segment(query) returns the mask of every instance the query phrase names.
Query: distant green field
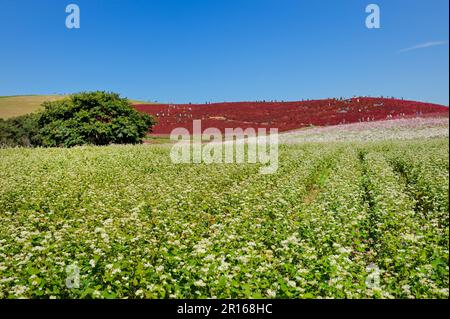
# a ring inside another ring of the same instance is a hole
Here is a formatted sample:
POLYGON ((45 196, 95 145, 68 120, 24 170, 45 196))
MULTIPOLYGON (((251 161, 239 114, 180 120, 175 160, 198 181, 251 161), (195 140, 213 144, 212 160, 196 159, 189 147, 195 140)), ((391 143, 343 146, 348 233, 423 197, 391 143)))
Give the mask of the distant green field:
MULTIPOLYGON (((4 118, 4 119, 31 113, 40 109, 43 102, 48 101, 55 101, 66 97, 69 95, 21 95, 17 96, 0 96, 0 118, 4 118)), ((135 100, 131 100, 132 104, 149 103, 135 100)))
POLYGON ((170 136, 157 136, 149 135, 145 137, 144 142, 146 144, 170 144, 174 142, 170 140, 170 136))

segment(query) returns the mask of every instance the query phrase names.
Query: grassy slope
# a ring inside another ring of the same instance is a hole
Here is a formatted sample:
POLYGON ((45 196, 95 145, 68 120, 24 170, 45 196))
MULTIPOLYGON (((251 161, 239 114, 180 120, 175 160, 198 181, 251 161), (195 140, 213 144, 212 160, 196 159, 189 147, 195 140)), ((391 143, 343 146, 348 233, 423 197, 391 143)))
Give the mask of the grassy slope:
POLYGON ((26 95, 22 96, 4 96, 0 97, 0 118, 8 118, 16 116, 22 115, 33 112, 39 109, 41 104, 45 101, 53 101, 64 98, 64 95, 26 95))
MULTIPOLYGON (((0 96, 0 118, 8 118, 26 114, 33 112, 41 108, 41 104, 45 101, 53 101, 61 99, 67 97, 67 95, 22 95, 20 96, 0 96)), ((130 101, 135 104, 142 103, 148 103, 144 102, 133 100, 130 101)))

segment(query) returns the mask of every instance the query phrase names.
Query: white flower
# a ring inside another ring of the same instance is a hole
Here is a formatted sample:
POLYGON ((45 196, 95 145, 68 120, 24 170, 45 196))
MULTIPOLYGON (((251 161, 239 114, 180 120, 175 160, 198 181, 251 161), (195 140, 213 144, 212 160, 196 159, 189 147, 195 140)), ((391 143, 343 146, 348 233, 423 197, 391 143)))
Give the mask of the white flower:
POLYGON ((140 289, 136 291, 135 294, 137 296, 143 296, 144 294, 143 290, 141 289, 140 289))
POLYGON ((198 248, 194 251, 198 254, 202 254, 206 253, 206 250, 204 248, 200 247, 201 248, 198 248))
POLYGON ((410 286, 406 284, 401 287, 403 291, 404 292, 408 294, 410 293, 410 286))
POLYGON ((269 288, 266 292, 266 293, 269 298, 273 298, 276 297, 276 291, 274 291, 270 289, 269 288))
POLYGON ((198 287, 205 287, 206 285, 206 283, 202 280, 198 280, 194 282, 194 285, 198 287))
POLYGON ((89 263, 93 269, 95 266, 95 262, 92 258, 89 262, 89 263))
POLYGON ((352 251, 349 249, 344 248, 346 247, 340 247, 338 250, 339 253, 344 254, 350 253, 352 251))
POLYGON ((114 274, 122 272, 121 271, 121 269, 119 268, 113 268, 111 273, 114 274))
POLYGON ((287 285, 294 288, 296 287, 296 282, 291 280, 288 280, 287 285))

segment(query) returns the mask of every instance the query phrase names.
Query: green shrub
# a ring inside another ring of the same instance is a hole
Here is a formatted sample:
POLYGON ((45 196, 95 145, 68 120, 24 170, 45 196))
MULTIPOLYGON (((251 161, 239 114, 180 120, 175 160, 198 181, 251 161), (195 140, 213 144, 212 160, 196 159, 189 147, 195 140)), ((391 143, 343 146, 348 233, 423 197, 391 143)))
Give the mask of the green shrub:
POLYGON ((38 124, 40 114, 35 113, 12 118, 6 120, 0 119, 0 147, 10 147, 19 146, 28 147, 37 146, 41 144, 38 124))

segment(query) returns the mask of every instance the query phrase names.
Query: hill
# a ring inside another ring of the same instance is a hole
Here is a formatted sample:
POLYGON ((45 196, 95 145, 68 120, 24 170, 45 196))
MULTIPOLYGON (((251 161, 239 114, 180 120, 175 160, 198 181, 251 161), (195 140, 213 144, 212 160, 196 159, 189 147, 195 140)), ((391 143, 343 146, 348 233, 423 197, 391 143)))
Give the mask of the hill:
MULTIPOLYGON (((30 113, 40 109, 42 103, 46 101, 53 101, 57 100, 62 99, 69 95, 19 95, 17 96, 0 96, 0 118, 8 118, 22 115, 30 113)), ((134 104, 141 104, 146 102, 134 100, 130 100, 134 104)))
POLYGON ((357 97, 349 99, 333 99, 311 100, 291 102, 241 102, 201 104, 159 104, 155 105, 139 104, 135 106, 137 110, 154 115, 158 118, 158 124, 153 127, 153 134, 169 134, 174 128, 183 127, 192 132, 192 121, 197 119, 202 120, 202 128, 213 127, 219 128, 223 133, 225 128, 246 128, 250 127, 257 128, 277 128, 281 131, 287 131, 304 127, 315 126, 323 126, 394 119, 417 117, 448 117, 449 111, 448 107, 436 104, 390 98, 357 97))
POLYGON ((31 113, 39 109, 41 104, 45 101, 53 101, 61 99, 67 96, 64 95, 23 95, 19 96, 0 96, 0 118, 8 118, 22 115, 26 114, 31 113))

